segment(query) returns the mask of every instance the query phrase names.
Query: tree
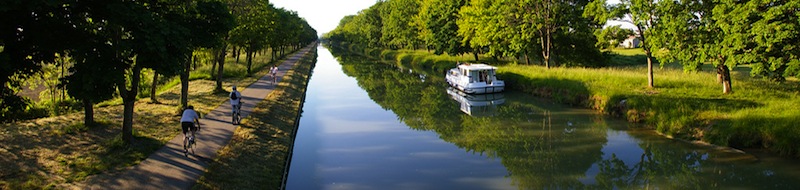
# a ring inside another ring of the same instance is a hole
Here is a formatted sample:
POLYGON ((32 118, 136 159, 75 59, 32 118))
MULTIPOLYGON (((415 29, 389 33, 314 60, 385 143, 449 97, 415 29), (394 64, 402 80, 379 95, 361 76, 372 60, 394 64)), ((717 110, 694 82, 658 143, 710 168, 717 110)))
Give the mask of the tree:
POLYGON ((727 34, 722 42, 726 46, 733 50, 723 52, 732 59, 726 59, 727 65, 744 64, 753 64, 753 69, 751 74, 763 76, 775 81, 784 81, 787 74, 798 76, 800 69, 800 44, 796 44, 800 39, 800 6, 800 2, 789 0, 763 1, 744 1, 718 0, 719 4, 714 7, 713 16, 716 24, 727 34))
POLYGON ((601 29, 596 30, 594 34, 597 38, 598 42, 597 41, 596 47, 605 49, 610 48, 616 47, 620 43, 630 36, 636 35, 632 30, 622 28, 618 25, 614 25, 616 26, 611 26, 601 29))
POLYGON ((418 0, 392 0, 386 2, 385 9, 382 16, 383 20, 381 42, 386 45, 397 48, 408 48, 413 49, 421 41, 417 38, 418 34, 417 28, 413 26, 413 16, 418 14, 418 0))
POLYGON ((70 17, 73 7, 51 2, 44 0, 6 0, 0 8, 0 120, 14 119, 27 105, 29 101, 15 94, 20 87, 23 80, 41 70, 43 64, 54 62, 57 53, 62 53, 68 49, 70 44, 76 43, 79 39, 72 37, 77 35, 78 31, 72 25, 74 17, 70 17), (59 31, 55 35, 53 31, 59 31), (52 43, 58 41, 63 43, 52 43))
POLYGON ((522 34, 519 42, 524 43, 530 43, 525 41, 528 39, 538 38, 539 46, 540 44, 543 62, 547 68, 550 68, 550 60, 552 53, 554 33, 556 33, 560 26, 557 20, 561 11, 564 11, 565 5, 557 0, 521 0, 516 3, 516 10, 513 11, 517 19, 513 20, 513 21, 517 28, 521 30, 522 34))
POLYGON ((648 67, 647 72, 648 82, 647 84, 648 88, 655 88, 653 76, 653 62, 652 49, 659 49, 657 48, 653 48, 649 41, 653 31, 650 31, 659 24, 659 16, 656 9, 658 5, 659 0, 622 0, 619 4, 608 7, 606 5, 606 0, 595 0, 588 4, 584 12, 584 16, 592 18, 599 23, 606 23, 607 20, 611 19, 632 24, 636 27, 636 31, 641 38, 642 47, 645 52, 648 67))
POLYGON ((488 46, 487 54, 493 56, 501 55, 506 56, 517 56, 521 54, 525 56, 526 63, 530 64, 529 54, 533 51, 540 51, 543 64, 549 68, 551 59, 574 65, 588 65, 600 56, 600 51, 593 47, 596 41, 591 32, 600 25, 580 16, 587 1, 571 1, 567 0, 551 1, 508 0, 498 1, 474 0, 460 10, 460 19, 456 22, 459 26, 459 35, 464 38, 463 43, 468 44, 474 49, 483 49, 488 46), (553 54, 563 55, 557 57, 553 54))
MULTIPOLYGON (((496 1, 490 0, 471 0, 467 6, 462 7, 459 13, 461 17, 457 20, 458 30, 458 35, 463 37, 462 43, 469 45, 472 49, 481 49, 488 46, 488 51, 484 52, 490 56, 516 56, 526 50, 529 46, 522 44, 516 44, 512 45, 510 39, 517 37, 520 33, 511 27, 508 16, 511 15, 511 1, 507 0, 496 1)), ((529 59, 526 59, 528 64, 530 64, 529 59)))
MULTIPOLYGON (((465 53, 473 52, 473 49, 469 48, 464 41, 458 34, 458 30, 459 30, 457 22, 459 16, 458 12, 461 8, 461 7, 466 5, 466 0, 423 0, 420 5, 419 18, 420 19, 419 23, 425 31, 421 34, 430 36, 422 36, 428 39, 429 46, 433 47, 435 54, 440 54, 447 53, 451 55, 459 55, 465 53)), ((477 52, 474 56, 477 61, 477 52)))
POLYGON ((732 92, 731 77, 729 68, 736 66, 735 62, 726 61, 732 56, 724 52, 730 51, 735 52, 743 52, 723 42, 726 40, 724 39, 736 34, 731 34, 724 31, 720 26, 715 23, 712 11, 717 3, 712 1, 706 2, 684 1, 663 1, 656 10, 660 13, 659 24, 656 29, 652 31, 653 36, 650 42, 654 47, 660 47, 667 51, 659 55, 659 59, 666 63, 678 61, 684 66, 684 70, 689 71, 695 71, 700 69, 702 65, 709 62, 716 66, 717 76, 723 87, 723 93, 727 94, 732 92))
MULTIPOLYGON (((223 37, 233 28, 234 18, 229 12, 227 7, 224 3, 215 1, 189 1, 189 3, 184 5, 175 11, 179 11, 175 19, 184 27, 191 32, 187 34, 188 43, 183 52, 182 68, 180 72, 181 78, 181 106, 184 107, 188 106, 189 75, 191 70, 191 65, 192 55, 195 50, 203 48, 213 48, 223 46, 223 37)), ((157 72, 153 75, 158 76, 157 72)))
MULTIPOLYGON (((61 79, 61 84, 65 85, 70 96, 82 101, 84 112, 84 124, 90 126, 94 124, 93 106, 95 102, 99 102, 113 98, 116 90, 116 86, 115 80, 107 80, 119 76, 124 76, 124 70, 120 69, 123 65, 119 65, 124 61, 120 60, 114 60, 115 57, 112 46, 105 44, 103 38, 95 37, 86 39, 85 43, 75 46, 71 53, 77 63, 69 69, 72 74, 61 79)), ((86 29, 98 29, 94 26, 86 29)))
POLYGON ((276 31, 275 27, 276 17, 275 8, 266 1, 254 1, 249 4, 241 8, 241 12, 236 16, 237 26, 231 30, 230 40, 231 44, 245 49, 248 75, 252 74, 251 65, 252 67, 252 59, 255 52, 266 47, 270 40, 278 40, 276 39, 268 38, 268 35, 276 31))

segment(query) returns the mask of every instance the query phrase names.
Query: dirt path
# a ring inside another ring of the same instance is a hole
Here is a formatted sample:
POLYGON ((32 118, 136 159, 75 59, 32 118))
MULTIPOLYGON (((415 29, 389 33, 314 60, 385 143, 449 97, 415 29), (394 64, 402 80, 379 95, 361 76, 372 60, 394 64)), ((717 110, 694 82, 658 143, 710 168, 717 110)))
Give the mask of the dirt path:
MULTIPOLYGON (((236 127, 230 123, 230 118, 231 107, 229 101, 224 103, 206 115, 200 121, 202 129, 197 133, 197 143, 193 153, 186 157, 183 153, 183 134, 178 134, 163 147, 135 166, 133 166, 122 172, 100 174, 87 180, 85 185, 79 189, 189 189, 205 171, 209 164, 217 155, 218 150, 226 145, 231 139, 236 127)), ((242 117, 248 116, 254 106, 270 94, 275 86, 272 81, 268 74, 241 91, 243 104, 242 109, 242 117)), ((279 82, 287 72, 294 67, 301 57, 316 47, 312 44, 300 50, 281 63, 277 74, 279 82)))

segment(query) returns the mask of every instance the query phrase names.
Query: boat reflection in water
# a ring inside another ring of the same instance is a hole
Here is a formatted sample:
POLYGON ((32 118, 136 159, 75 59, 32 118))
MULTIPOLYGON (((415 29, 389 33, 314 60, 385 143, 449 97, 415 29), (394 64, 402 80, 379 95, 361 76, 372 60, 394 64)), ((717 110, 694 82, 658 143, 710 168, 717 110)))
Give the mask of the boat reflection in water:
POLYGON ((472 116, 493 116, 497 115, 497 106, 505 103, 505 98, 503 93, 479 94, 468 94, 461 91, 452 87, 448 87, 447 92, 451 97, 453 99, 460 103, 460 110, 465 113, 472 116))

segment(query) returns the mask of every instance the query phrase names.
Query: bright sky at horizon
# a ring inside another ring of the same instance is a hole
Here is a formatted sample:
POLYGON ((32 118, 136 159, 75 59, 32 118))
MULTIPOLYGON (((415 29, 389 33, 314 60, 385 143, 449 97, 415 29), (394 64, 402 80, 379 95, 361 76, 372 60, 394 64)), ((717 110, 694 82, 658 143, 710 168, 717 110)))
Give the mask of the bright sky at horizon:
MULTIPOLYGON (((305 18, 308 23, 317 31, 319 36, 332 30, 339 24, 339 22, 344 16, 357 14, 361 10, 366 9, 375 4, 377 0, 294 0, 269 0, 276 7, 280 8, 282 7, 288 10, 296 11, 300 17, 305 18)), ((628 23, 609 21, 608 25, 623 25, 623 28, 634 28, 634 26, 628 23)), ((607 4, 615 4, 619 3, 619 0, 608 0, 607 4)))
POLYGON ((296 0, 269 0, 277 9, 282 7, 288 10, 296 11, 300 17, 304 18, 318 33, 318 35, 329 32, 335 28, 343 17, 349 15, 355 15, 360 11, 368 8, 376 3, 376 0, 296 0))

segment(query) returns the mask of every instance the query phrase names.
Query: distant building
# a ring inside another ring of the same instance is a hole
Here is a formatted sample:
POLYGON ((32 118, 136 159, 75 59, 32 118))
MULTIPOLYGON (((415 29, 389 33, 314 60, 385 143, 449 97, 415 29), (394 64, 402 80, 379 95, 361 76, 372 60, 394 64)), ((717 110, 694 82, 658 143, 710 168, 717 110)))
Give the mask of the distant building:
POLYGON ((640 47, 640 40, 638 37, 631 35, 620 44, 620 47, 627 48, 636 48, 640 47))

